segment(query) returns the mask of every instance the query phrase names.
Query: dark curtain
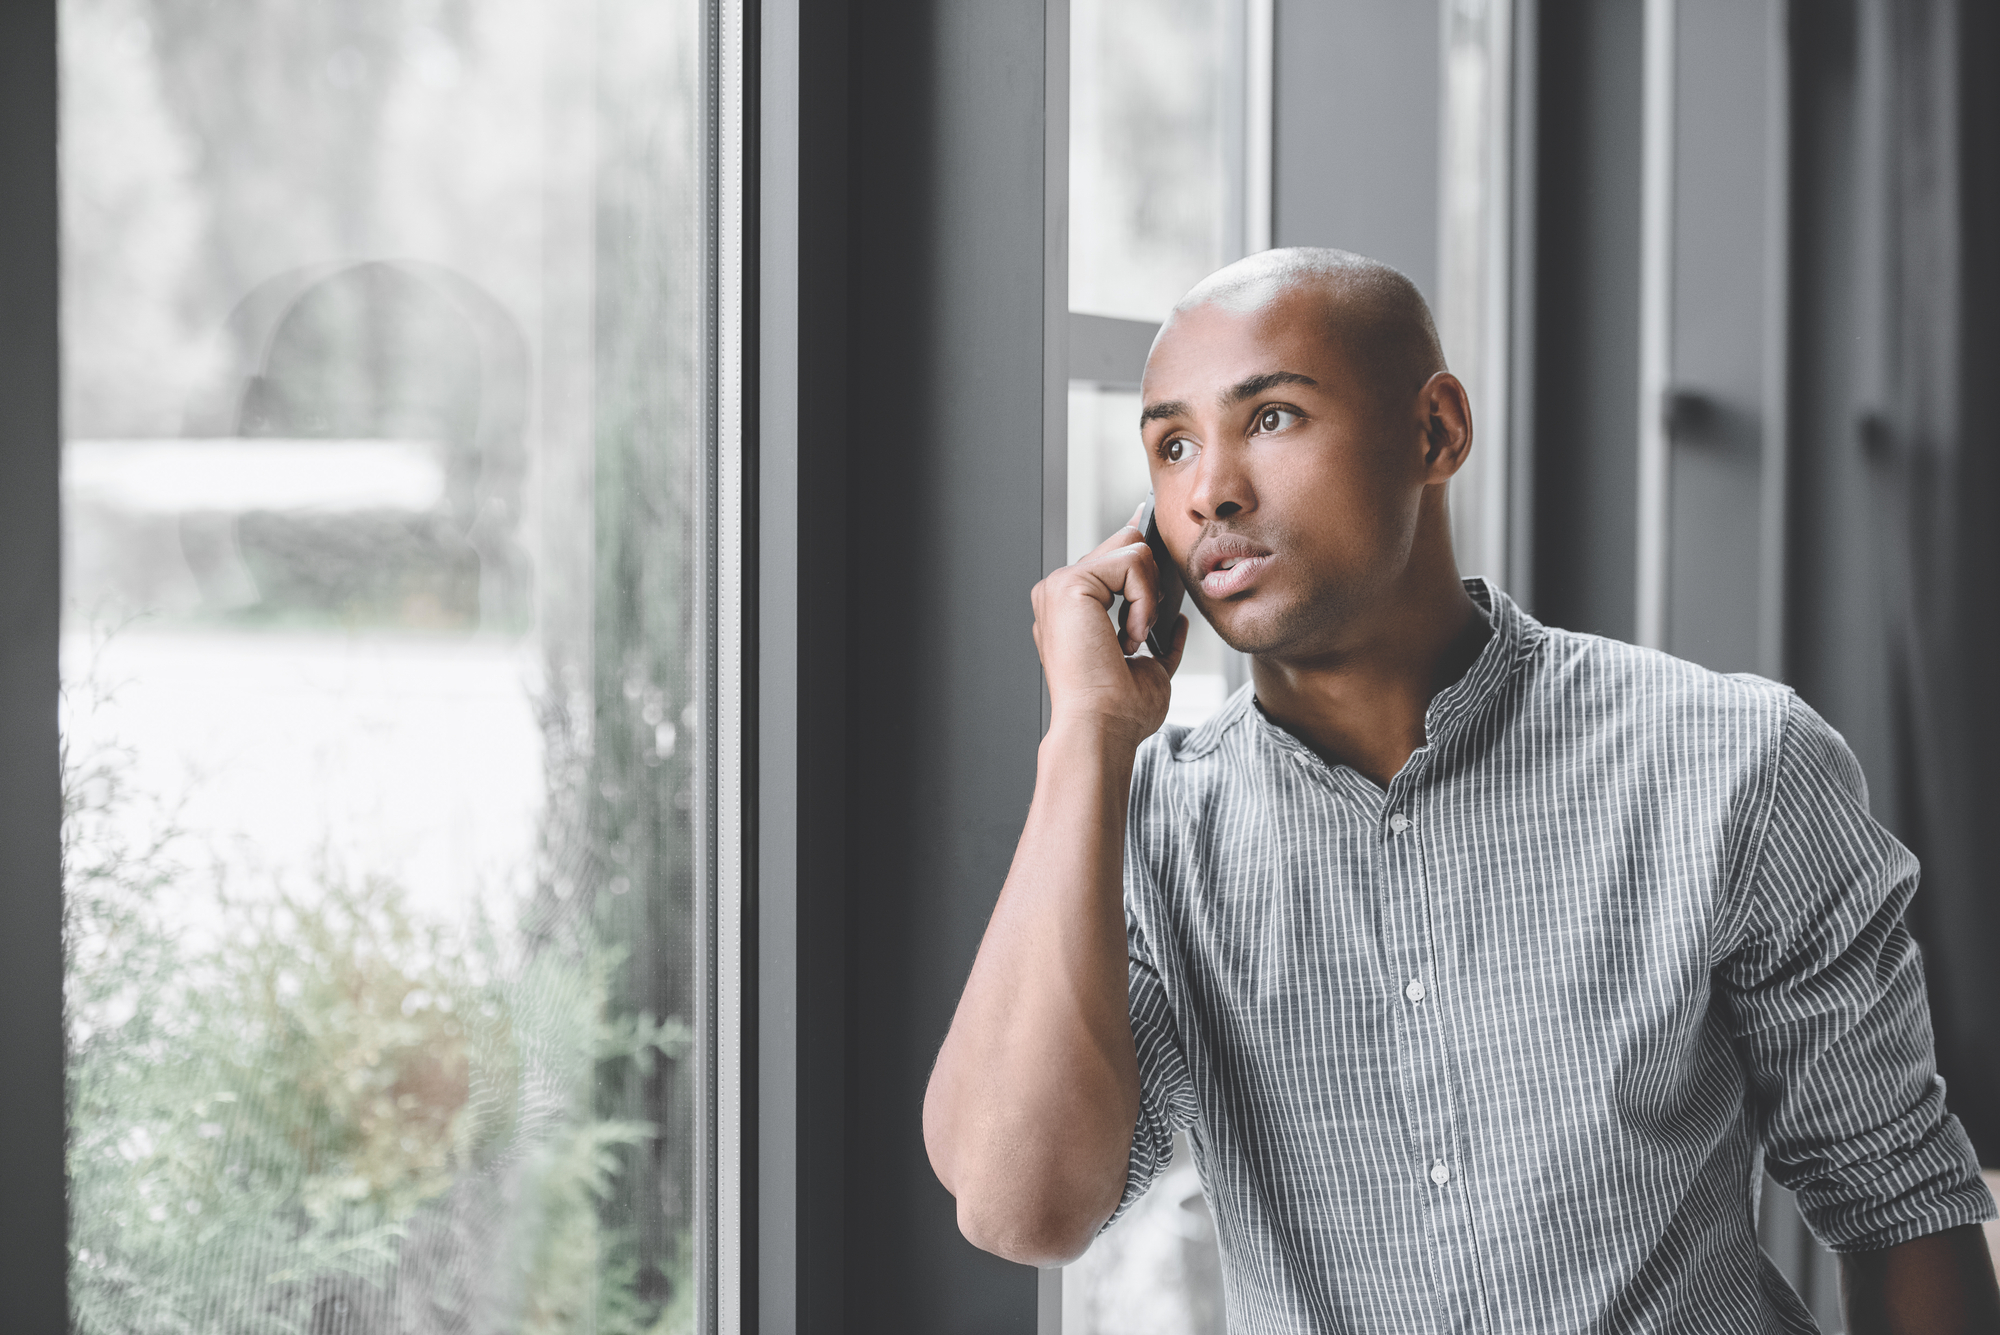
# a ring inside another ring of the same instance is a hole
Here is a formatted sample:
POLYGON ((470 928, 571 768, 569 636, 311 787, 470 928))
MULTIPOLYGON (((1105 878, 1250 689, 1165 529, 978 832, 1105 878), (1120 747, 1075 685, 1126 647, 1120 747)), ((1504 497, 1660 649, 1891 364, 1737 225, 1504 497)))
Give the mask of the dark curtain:
POLYGON ((1924 950, 1947 1096, 1989 1166, 2000 1165, 2000 623, 1994 589, 2000 566, 2000 418, 1989 401, 2000 382, 2000 90, 2000 9, 1985 0, 1895 0, 1877 30, 1891 44, 1890 86, 1881 102, 1888 204, 1887 421, 1879 425, 1891 463, 1888 501, 1903 558, 1887 615, 1895 709, 1897 810, 1885 813, 1923 861, 1924 879, 1909 921, 1924 950))

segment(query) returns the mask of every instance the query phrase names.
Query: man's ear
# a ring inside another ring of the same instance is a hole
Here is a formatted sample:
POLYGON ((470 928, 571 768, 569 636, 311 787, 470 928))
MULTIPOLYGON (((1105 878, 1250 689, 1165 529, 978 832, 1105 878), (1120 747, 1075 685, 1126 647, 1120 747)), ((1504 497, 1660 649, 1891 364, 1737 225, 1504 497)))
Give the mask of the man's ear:
POLYGON ((1419 409, 1423 415, 1426 447, 1425 464, 1431 482, 1441 482, 1451 477, 1463 466, 1472 446, 1473 428, 1468 396, 1461 382, 1448 371, 1440 371, 1431 376, 1418 395, 1419 409))

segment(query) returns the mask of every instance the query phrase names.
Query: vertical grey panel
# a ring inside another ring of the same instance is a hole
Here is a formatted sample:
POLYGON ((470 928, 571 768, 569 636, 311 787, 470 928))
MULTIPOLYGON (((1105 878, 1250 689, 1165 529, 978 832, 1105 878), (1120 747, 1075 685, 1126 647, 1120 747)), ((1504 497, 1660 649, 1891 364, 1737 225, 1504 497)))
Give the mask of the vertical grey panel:
POLYGON ((889 0, 856 9, 851 35, 850 364, 848 507, 848 808, 847 1329, 892 1335, 1034 1330, 1037 1273, 978 1252, 960 1238, 951 1201, 929 1170, 919 1126, 924 1084, 1007 866, 1031 795, 1040 725, 1040 679, 1030 633, 1028 591, 1042 572, 1044 357, 1044 6, 972 0, 889 0))
MULTIPOLYGON (((1858 142, 1856 16, 1852 0, 1833 0, 1815 7, 1812 22, 1795 25, 1791 40, 1792 208, 1789 395, 1788 548, 1786 679, 1845 736, 1867 776, 1874 813, 1894 821, 1899 787, 1890 703, 1888 622, 1882 611, 1893 564, 1893 541, 1880 493, 1889 481, 1885 458, 1871 456, 1857 432, 1867 350, 1854 339, 1860 307, 1856 256, 1861 179, 1855 153, 1858 142)), ((1767 1182, 1760 1232, 1775 1262, 1828 1329, 1838 1329, 1837 1263, 1806 1232, 1790 1194, 1767 1182)))
POLYGON ((1793 561, 1798 574, 1789 591, 1791 656, 1787 679, 1845 735, 1868 775, 1875 814, 1892 818, 1898 808, 1885 609, 1896 558, 1889 508, 1880 502, 1892 479, 1885 443, 1867 429, 1872 413, 1878 428, 1883 405, 1867 403, 1881 339, 1867 337, 1862 256, 1864 180, 1880 188, 1880 165, 1861 162, 1860 85, 1855 8, 1850 0, 1835 0, 1795 30, 1796 220, 1793 230, 1795 289, 1793 304, 1793 561))
POLYGON ((1440 6, 1423 0, 1275 0, 1272 244, 1337 246, 1382 260, 1405 272, 1433 303, 1436 299, 1440 164, 1441 51, 1440 6))
POLYGON ((1536 334, 1539 296, 1538 255, 1539 202, 1535 185, 1539 178, 1540 118, 1541 0, 1513 0, 1511 114, 1513 118, 1510 171, 1507 339, 1508 417, 1506 559, 1509 593, 1531 611, 1536 605, 1534 547, 1536 511, 1536 334))
POLYGON ((2000 231, 2000 9, 1990 4, 1892 9, 1903 47, 1898 83, 1906 92, 1900 229, 1903 408, 1920 422, 1914 437, 1928 448, 1906 452, 1905 540, 1913 547, 1909 633, 1902 646, 1906 715, 1921 715, 1908 759, 1906 827, 1926 861, 1926 888, 1912 909, 1911 928, 1925 947, 1941 1062, 1954 1106, 1987 1168, 2000 1168, 2000 971, 2000 848, 1992 834, 1992 813, 2000 808, 2000 700, 1993 688, 2000 641, 1991 583, 2000 554, 2000 422, 1990 405, 1995 368, 2000 366, 2000 260, 1991 241, 2000 231), (1921 427, 1925 417, 1954 421, 1949 447, 1921 427), (1911 138, 1932 136, 1928 152, 1912 151, 1911 138))
POLYGON ((33 0, 0 7, 0 311, 0 572, 0 851, 0 1071, 0 1283, 9 1330, 55 1334, 67 1329, 60 858, 60 800, 57 731, 59 573, 56 120, 56 5, 33 0))
POLYGON ((846 762, 847 382, 848 19, 845 4, 777 0, 760 6, 758 121, 756 416, 753 429, 758 525, 756 984, 756 1307, 749 1328, 771 1335, 844 1331, 845 1227, 846 808, 842 772, 846 762))
POLYGON ((1620 0, 1541 0, 1538 17, 1534 341, 1534 613, 1553 624, 1625 639, 1634 634, 1639 266, 1642 6, 1620 0))
POLYGON ((1766 173, 1767 121, 1772 106, 1767 4, 1732 0, 1678 0, 1678 46, 1676 63, 1671 364, 1674 384, 1666 648, 1719 671, 1751 671, 1760 667, 1758 637, 1766 273, 1766 173))

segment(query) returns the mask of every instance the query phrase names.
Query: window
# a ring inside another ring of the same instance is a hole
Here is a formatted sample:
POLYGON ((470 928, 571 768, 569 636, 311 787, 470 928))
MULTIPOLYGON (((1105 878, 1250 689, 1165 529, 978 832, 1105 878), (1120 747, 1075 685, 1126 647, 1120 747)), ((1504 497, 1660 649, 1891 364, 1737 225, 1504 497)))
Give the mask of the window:
POLYGON ((715 943, 732 929, 732 535, 737 531, 730 379, 733 6, 611 1, 584 10, 540 0, 495 5, 67 0, 61 4, 65 595, 63 644, 71 1305, 75 1329, 677 1331, 710 1328, 725 1278, 715 1239, 732 1190, 714 1108, 729 1096, 732 984, 715 943))

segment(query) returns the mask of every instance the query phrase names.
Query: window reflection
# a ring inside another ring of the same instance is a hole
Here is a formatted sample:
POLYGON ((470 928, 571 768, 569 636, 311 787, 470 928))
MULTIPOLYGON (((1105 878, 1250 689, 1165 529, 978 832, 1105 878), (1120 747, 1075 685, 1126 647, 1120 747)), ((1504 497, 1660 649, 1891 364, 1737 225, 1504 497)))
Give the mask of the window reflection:
POLYGON ((694 3, 305 3, 301 0, 63 0, 65 719, 72 1308, 79 1331, 688 1331, 694 1320, 695 748, 700 437, 700 18, 694 3))

